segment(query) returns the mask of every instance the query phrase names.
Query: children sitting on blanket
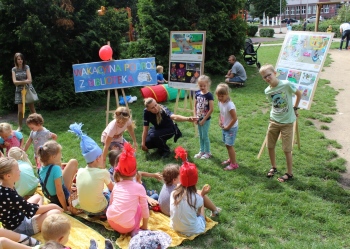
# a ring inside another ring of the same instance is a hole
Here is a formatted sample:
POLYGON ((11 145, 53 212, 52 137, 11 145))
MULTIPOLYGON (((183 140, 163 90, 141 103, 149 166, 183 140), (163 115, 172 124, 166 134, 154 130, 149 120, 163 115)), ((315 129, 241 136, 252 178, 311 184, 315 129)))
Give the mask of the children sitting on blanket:
POLYGON ((16 160, 18 164, 20 172, 20 180, 15 183, 15 187, 18 194, 23 197, 30 196, 32 196, 35 192, 38 186, 39 181, 37 177, 35 176, 32 164, 28 158, 27 154, 23 150, 18 147, 12 147, 9 151, 8 155, 16 160))
POLYGON ((61 169, 62 165, 61 159, 62 155, 62 146, 52 139, 43 145, 39 147, 38 154, 42 163, 42 166, 39 171, 39 178, 45 197, 49 199, 51 202, 56 204, 63 208, 67 212, 70 208, 68 204, 68 198, 70 194, 73 179, 78 169, 78 163, 76 159, 71 159, 65 166, 63 170, 61 169))
MULTIPOLYGON (((159 195, 159 199, 158 200, 161 212, 166 215, 170 217, 170 197, 171 193, 179 183, 179 166, 176 164, 167 164, 164 169, 162 173, 164 182, 163 186, 159 195)), ((221 210, 221 208, 215 206, 215 204, 211 201, 207 195, 203 195, 204 203, 204 207, 211 210, 211 217, 214 217, 219 216, 218 215, 221 210)))
MULTIPOLYGON (((205 184, 200 192, 196 190, 196 184, 198 180, 198 173, 196 165, 187 161, 187 152, 180 146, 175 149, 176 157, 179 157, 184 161, 179 171, 180 175, 180 183, 170 195, 170 226, 176 231, 187 236, 191 236, 195 234, 203 233, 205 230, 206 224, 204 206, 204 197, 210 190, 210 185, 205 184)), ((219 210, 216 211, 218 214, 219 210)))
POLYGON ((28 236, 26 239, 30 239, 30 236, 40 232, 43 221, 47 216, 54 214, 61 213, 63 210, 55 204, 41 205, 42 199, 36 195, 26 200, 18 194, 15 188, 15 183, 20 179, 20 172, 17 161, 15 159, 7 157, 2 157, 0 160, 0 196, 2 196, 0 214, 0 221, 5 229, 11 230, 18 233, 24 234, 28 236))
MULTIPOLYGON (((159 172, 155 173, 152 173, 137 171, 136 177, 136 181, 137 181, 145 187, 147 195, 147 200, 150 206, 154 206, 158 205, 158 196, 157 191, 153 190, 148 190, 147 191, 146 186, 142 181, 142 177, 149 177, 154 178, 160 181, 162 180, 162 176, 159 172)), ((113 174, 114 172, 114 168, 118 165, 119 159, 121 152, 120 150, 111 150, 108 154, 109 161, 110 165, 109 173, 111 174, 112 180, 114 182, 113 174)))
POLYGON ((119 163, 115 169, 114 178, 116 183, 111 194, 110 204, 107 210, 107 218, 108 222, 113 229, 122 234, 131 233, 132 236, 136 235, 140 229, 146 230, 148 226, 149 210, 148 208, 146 191, 142 185, 134 181, 134 178, 137 172, 137 165, 135 155, 135 151, 129 143, 125 143, 123 150, 119 158, 119 163), (140 227, 140 222, 142 218, 142 226, 140 227))
POLYGON ((70 125, 70 132, 75 133, 81 140, 80 145, 84 159, 87 163, 87 167, 78 169, 76 180, 77 191, 79 203, 79 208, 89 215, 89 217, 94 216, 100 216, 100 220, 106 220, 105 214, 109 203, 110 195, 114 185, 110 178, 110 175, 104 164, 102 154, 102 150, 93 139, 83 133, 81 129, 82 125, 75 123, 70 125), (108 189, 104 189, 105 184, 108 189))

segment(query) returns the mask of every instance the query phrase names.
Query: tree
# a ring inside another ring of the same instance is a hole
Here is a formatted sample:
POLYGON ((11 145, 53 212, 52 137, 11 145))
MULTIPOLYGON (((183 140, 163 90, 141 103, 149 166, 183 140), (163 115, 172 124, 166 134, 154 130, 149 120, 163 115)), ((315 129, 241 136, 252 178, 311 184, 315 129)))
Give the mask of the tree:
MULTIPOLYGON (((265 15, 270 17, 274 17, 280 14, 280 1, 272 0, 263 0, 265 1, 259 0, 250 0, 250 2, 254 7, 256 16, 262 17, 264 12, 265 12, 265 15)), ((287 4, 287 1, 285 0, 281 0, 282 13, 283 13, 287 4)))
POLYGON ((99 61, 98 54, 100 47, 110 40, 113 49, 115 58, 119 58, 121 44, 128 25, 127 14, 123 11, 116 11, 112 8, 108 8, 105 16, 99 16, 95 13, 100 8, 99 1, 95 0, 2 0, 0 7, 0 43, 2 48, 0 52, 0 62, 4 66, 0 68, 0 73, 3 77, 3 85, 0 85, 0 103, 3 108, 14 108, 13 99, 15 86, 12 84, 11 67, 14 63, 12 58, 16 51, 24 54, 31 69, 34 85, 41 100, 41 107, 53 109, 63 107, 92 104, 98 92, 75 94, 72 76, 72 64, 99 61))
POLYGON ((246 23, 239 17, 233 20, 233 14, 237 14, 244 5, 244 0, 239 0, 234 3, 220 0, 194 0, 182 1, 176 0, 172 1, 160 0, 138 0, 138 16, 140 21, 138 29, 142 40, 134 45, 134 50, 143 51, 147 50, 149 55, 155 56, 158 64, 168 65, 169 57, 169 47, 170 31, 186 31, 201 30, 206 31, 205 71, 212 73, 223 73, 227 70, 226 58, 232 54, 239 55, 244 45, 246 30, 246 23), (144 48, 138 50, 136 46, 144 48))

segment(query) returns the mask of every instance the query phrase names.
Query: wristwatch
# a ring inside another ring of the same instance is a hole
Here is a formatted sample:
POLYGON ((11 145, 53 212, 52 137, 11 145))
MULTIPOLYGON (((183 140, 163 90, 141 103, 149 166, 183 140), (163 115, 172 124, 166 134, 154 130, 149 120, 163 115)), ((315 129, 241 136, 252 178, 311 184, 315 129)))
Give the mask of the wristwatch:
POLYGON ((294 111, 298 110, 300 108, 296 107, 293 107, 294 111))

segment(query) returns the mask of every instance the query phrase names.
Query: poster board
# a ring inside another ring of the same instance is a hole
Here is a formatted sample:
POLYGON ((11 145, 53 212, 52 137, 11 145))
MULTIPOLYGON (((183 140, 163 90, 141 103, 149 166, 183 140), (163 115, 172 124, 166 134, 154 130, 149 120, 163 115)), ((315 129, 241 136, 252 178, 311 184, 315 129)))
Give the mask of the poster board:
POLYGON ((205 45, 206 37, 206 31, 171 31, 170 36, 169 66, 169 71, 168 76, 169 82, 169 86, 175 88, 179 89, 192 90, 198 90, 196 83, 196 81, 200 75, 204 74, 205 45))
MULTIPOLYGON (((313 97, 315 93, 320 73, 327 56, 327 54, 333 38, 333 33, 314 32, 296 31, 289 31, 287 33, 278 58, 276 67, 277 77, 281 80, 287 80, 295 84, 297 89, 301 91, 302 95, 298 108, 310 110, 313 97)), ((295 101, 295 95, 293 98, 293 104, 295 101)))
POLYGON ((153 85, 157 84, 155 57, 148 58, 144 58, 120 60, 116 60, 77 64, 72 65, 75 90, 76 93, 81 92, 114 89, 141 86, 153 85))

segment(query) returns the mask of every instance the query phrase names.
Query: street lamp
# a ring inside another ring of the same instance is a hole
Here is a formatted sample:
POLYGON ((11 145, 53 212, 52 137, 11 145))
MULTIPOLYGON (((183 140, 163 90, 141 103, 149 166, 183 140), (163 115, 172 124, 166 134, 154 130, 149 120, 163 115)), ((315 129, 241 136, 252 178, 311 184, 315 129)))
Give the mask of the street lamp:
POLYGON ((283 0, 280 0, 280 24, 279 22, 280 26, 280 33, 279 31, 280 35, 282 33, 281 28, 281 1, 283 0))

